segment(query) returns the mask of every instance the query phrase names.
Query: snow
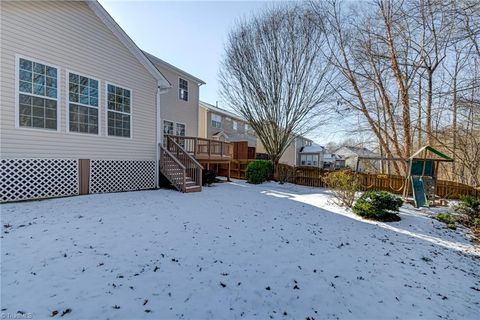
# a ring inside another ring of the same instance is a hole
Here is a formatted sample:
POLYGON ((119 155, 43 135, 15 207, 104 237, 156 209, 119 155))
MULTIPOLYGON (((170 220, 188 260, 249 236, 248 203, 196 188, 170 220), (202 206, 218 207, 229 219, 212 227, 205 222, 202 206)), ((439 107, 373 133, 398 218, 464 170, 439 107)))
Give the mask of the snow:
POLYGON ((451 230, 430 217, 431 211, 402 207, 400 222, 386 224, 363 220, 332 203, 329 193, 323 189, 273 183, 250 185, 240 181, 217 184, 198 193, 183 194, 172 190, 161 190, 95 195, 0 205, 2 222, 1 253, 1 299, 2 317, 22 311, 36 319, 50 318, 51 313, 58 310, 57 319, 67 308, 72 310, 62 318, 79 319, 243 319, 306 319, 418 319, 477 319, 480 312, 480 250, 472 245, 465 229, 451 230))

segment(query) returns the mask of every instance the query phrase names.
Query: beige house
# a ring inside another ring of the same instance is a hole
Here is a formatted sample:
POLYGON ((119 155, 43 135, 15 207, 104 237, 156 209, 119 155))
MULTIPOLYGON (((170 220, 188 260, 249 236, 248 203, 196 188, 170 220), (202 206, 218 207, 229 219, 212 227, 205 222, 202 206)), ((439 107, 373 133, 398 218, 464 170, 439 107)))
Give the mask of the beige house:
POLYGON ((183 136, 196 136, 199 131, 199 90, 200 86, 205 84, 204 81, 154 56, 148 53, 144 52, 147 57, 152 61, 157 68, 171 84, 171 90, 162 95, 161 100, 162 106, 161 111, 163 134, 183 136))
POLYGON ((199 123, 198 130, 198 136, 204 138, 235 142, 238 141, 248 141, 248 147, 256 147, 257 140, 254 132, 249 126, 248 122, 241 117, 229 111, 205 102, 200 101, 198 109, 199 109, 199 115, 198 119, 199 123))
POLYGON ((182 178, 182 191, 186 190, 187 184, 198 186, 198 179, 194 182, 185 174, 185 164, 166 155, 162 157, 162 136, 166 129, 162 120, 173 122, 173 133, 181 135, 196 135, 198 131, 198 89, 204 82, 140 50, 97 1, 3 1, 1 5, 1 44, 0 175, 0 202, 89 193, 157 188, 161 170, 180 170, 182 178), (174 165, 160 167, 156 164, 162 159, 174 165))

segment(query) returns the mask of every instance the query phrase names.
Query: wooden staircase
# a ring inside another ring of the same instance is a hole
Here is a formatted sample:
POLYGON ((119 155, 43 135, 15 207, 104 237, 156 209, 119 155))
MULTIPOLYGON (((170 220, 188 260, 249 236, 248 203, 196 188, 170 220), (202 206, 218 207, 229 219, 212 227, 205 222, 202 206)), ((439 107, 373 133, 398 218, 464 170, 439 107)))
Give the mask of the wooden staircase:
POLYGON ((167 136, 165 146, 160 145, 160 171, 176 189, 182 192, 200 192, 202 188, 202 175, 203 167, 179 144, 171 138, 167 136))

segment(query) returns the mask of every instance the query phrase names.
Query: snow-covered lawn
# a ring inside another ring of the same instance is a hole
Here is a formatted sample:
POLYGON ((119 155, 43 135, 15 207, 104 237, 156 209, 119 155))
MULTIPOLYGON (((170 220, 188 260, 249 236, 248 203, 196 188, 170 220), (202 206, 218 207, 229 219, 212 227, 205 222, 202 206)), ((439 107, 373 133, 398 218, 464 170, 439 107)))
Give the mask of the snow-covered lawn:
POLYGON ((138 319, 193 319, 306 319, 480 319, 480 251, 472 246, 463 228, 455 231, 444 228, 444 224, 430 218, 426 212, 403 207, 400 222, 384 224, 364 221, 328 202, 329 196, 326 190, 270 183, 255 186, 240 182, 218 184, 199 193, 183 194, 175 191, 163 190, 84 196, 4 205, 0 206, 2 226, 1 249, 1 299, 2 317, 22 311, 36 319, 49 318, 55 310, 57 319, 67 309, 71 310, 63 318, 80 319, 138 319))

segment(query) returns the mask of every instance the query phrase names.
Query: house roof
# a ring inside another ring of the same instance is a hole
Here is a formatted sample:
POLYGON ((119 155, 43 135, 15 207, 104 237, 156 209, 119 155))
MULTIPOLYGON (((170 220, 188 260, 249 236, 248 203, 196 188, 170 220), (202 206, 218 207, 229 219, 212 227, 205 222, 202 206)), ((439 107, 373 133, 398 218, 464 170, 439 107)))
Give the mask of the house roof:
POLYGON ((331 153, 326 153, 324 157, 324 160, 341 160, 343 159, 340 155, 331 153))
POLYGON ((157 81, 160 88, 165 89, 172 87, 170 83, 165 77, 154 65, 145 55, 142 51, 125 32, 116 22, 97 0, 92 1, 84 1, 90 8, 105 25, 126 47, 133 55, 157 81))
POLYGON ((240 121, 247 122, 247 121, 240 116, 239 116, 234 113, 224 109, 218 107, 208 103, 201 101, 199 102, 200 106, 208 110, 210 110, 216 113, 220 113, 221 114, 235 119, 240 121))
POLYGON ((224 136, 226 138, 228 138, 228 135, 223 131, 219 131, 215 133, 211 136, 217 137, 224 136))
POLYGON ((206 84, 204 81, 179 68, 178 68, 167 62, 145 51, 143 51, 143 52, 149 60, 155 64, 158 64, 165 68, 170 70, 176 73, 178 73, 191 80, 196 82, 200 85, 206 84))
POLYGON ((423 147, 413 154, 409 159, 424 159, 440 161, 446 161, 451 162, 454 160, 438 150, 428 145, 423 147), (431 154, 430 156, 428 155, 431 154))
POLYGON ((344 148, 357 155, 362 156, 367 156, 376 155, 376 153, 366 148, 362 147, 349 146, 346 146, 342 147, 337 150, 336 149, 336 153, 339 153, 340 150, 344 148))
POLYGON ((325 148, 322 146, 315 144, 314 144, 310 146, 305 146, 301 149, 300 153, 321 153, 325 151, 325 148))

